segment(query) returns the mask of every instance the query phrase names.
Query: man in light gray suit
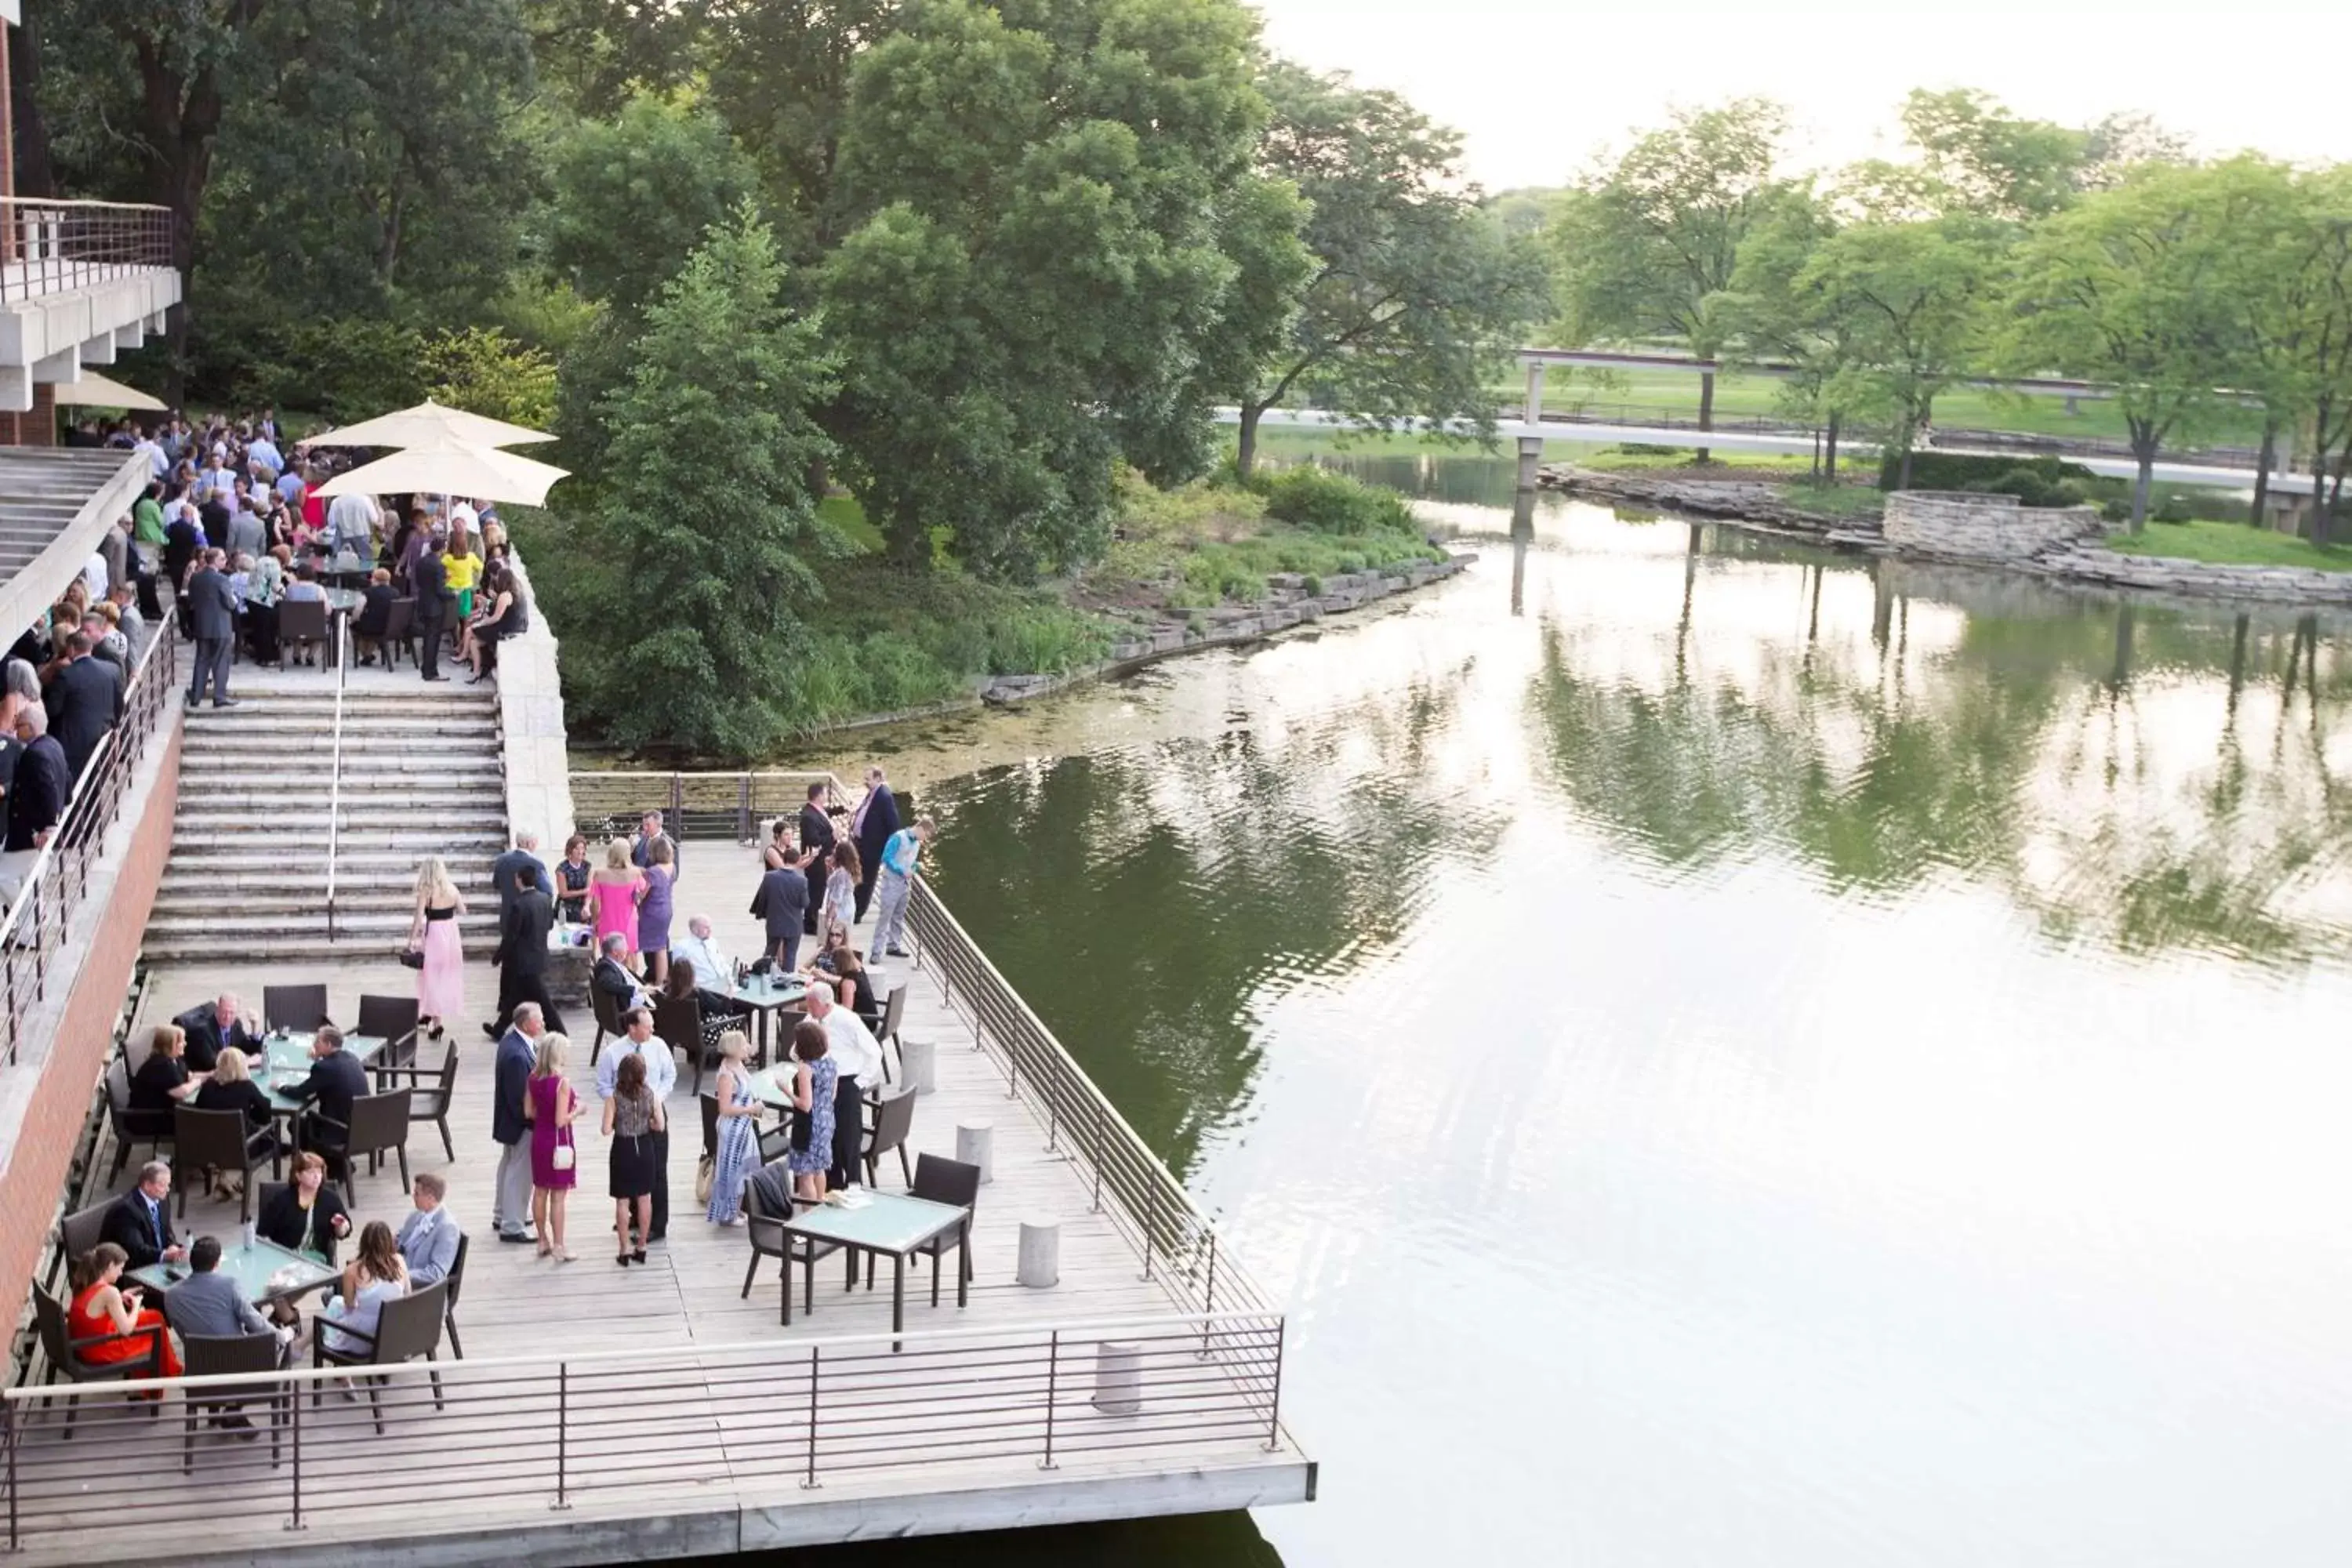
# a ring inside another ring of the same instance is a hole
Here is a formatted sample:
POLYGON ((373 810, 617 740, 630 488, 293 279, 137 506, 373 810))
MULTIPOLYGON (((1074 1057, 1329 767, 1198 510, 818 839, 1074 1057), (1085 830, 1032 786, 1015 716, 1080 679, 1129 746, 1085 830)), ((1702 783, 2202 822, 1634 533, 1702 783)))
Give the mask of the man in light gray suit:
MULTIPOLYGON (((163 1300, 168 1324, 182 1335, 223 1338, 268 1336, 278 1341, 278 1364, 286 1365, 295 1331, 291 1326, 273 1328, 250 1303, 236 1280, 217 1272, 223 1248, 216 1238, 205 1235, 195 1239, 187 1255, 191 1276, 173 1285, 163 1300)), ((211 1423, 248 1438, 258 1436, 250 1420, 232 1405, 213 1415, 211 1423)))
POLYGON ((443 1205, 446 1183, 438 1174, 421 1173, 413 1180, 415 1210, 402 1222, 396 1244, 407 1266, 412 1289, 428 1287, 447 1278, 456 1262, 461 1234, 459 1226, 443 1205))

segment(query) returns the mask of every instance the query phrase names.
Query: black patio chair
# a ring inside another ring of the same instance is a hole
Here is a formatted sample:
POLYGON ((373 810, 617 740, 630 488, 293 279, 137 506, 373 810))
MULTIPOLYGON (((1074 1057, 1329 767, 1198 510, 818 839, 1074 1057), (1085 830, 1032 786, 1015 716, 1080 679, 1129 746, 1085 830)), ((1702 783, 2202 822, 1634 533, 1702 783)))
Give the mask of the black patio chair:
MULTIPOLYGON (((447 1280, 444 1280, 398 1298, 385 1299, 381 1304, 377 1326, 372 1332, 330 1321, 320 1324, 314 1335, 314 1368, 397 1365, 420 1356, 435 1363, 446 1314, 447 1280), (362 1342, 358 1351, 337 1351, 327 1345, 330 1331, 362 1342)), ((366 1379, 376 1433, 383 1435, 382 1378, 366 1379)), ((436 1410, 444 1408, 443 1391, 437 1371, 429 1372, 436 1410)), ((313 1384, 314 1409, 323 1396, 323 1385, 313 1384)))
POLYGON ((184 1220, 192 1174, 200 1171, 235 1172, 244 1178, 240 1193, 240 1221, 251 1219, 255 1174, 265 1163, 276 1168, 277 1144, 268 1129, 253 1133, 241 1110, 203 1110, 184 1102, 174 1107, 175 1130, 176 1190, 178 1217, 184 1220), (265 1141, 257 1150, 256 1136, 265 1141))
POLYGON ((446 1287, 445 1312, 445 1324, 455 1358, 463 1359, 462 1348, 454 1314, 459 1299, 470 1243, 470 1237, 461 1232, 457 1249, 447 1275, 443 1282, 446 1287))
POLYGON ((654 1003, 654 1032, 674 1049, 683 1052, 693 1071, 692 1092, 698 1093, 706 1063, 716 1059, 713 1052, 703 1045, 700 1001, 693 995, 678 998, 657 996, 654 1003))
POLYGON ((454 1144, 448 1120, 454 1101, 454 1085, 460 1057, 455 1035, 446 1040, 445 1058, 438 1068, 427 1068, 408 1065, 383 1068, 379 1074, 379 1089, 389 1089, 405 1079, 413 1096, 410 1110, 411 1119, 433 1121, 443 1140, 447 1159, 455 1161, 454 1144))
POLYGON ((878 1163, 882 1155, 895 1150, 901 1164, 902 1177, 911 1191, 915 1178, 908 1166, 907 1140, 911 1133, 917 1094, 911 1087, 903 1087, 884 1095, 873 1104, 874 1119, 866 1128, 863 1161, 868 1187, 878 1185, 878 1163))
MULTIPOLYGON (((134 1330, 130 1335, 113 1332, 82 1336, 71 1334, 65 1305, 47 1290, 37 1287, 33 1292, 37 1335, 47 1363, 47 1383, 77 1384, 127 1381, 163 1376, 163 1331, 150 1328, 134 1330), (114 1342, 142 1339, 148 1342, 148 1348, 142 1353, 124 1360, 100 1363, 83 1363, 76 1351, 114 1342)), ((67 1416, 64 1437, 70 1440, 79 1396, 70 1392, 65 1394, 67 1416)), ((160 1415, 161 1400, 152 1401, 150 1415, 160 1415)))
POLYGON ((803 1268, 804 1310, 813 1310, 814 1265, 817 1259, 840 1250, 838 1244, 797 1235, 785 1229, 783 1223, 801 1208, 814 1206, 816 1201, 792 1194, 787 1213, 775 1213, 761 1193, 756 1172, 744 1179, 743 1209, 746 1220, 745 1230, 751 1254, 739 1299, 748 1299, 761 1258, 772 1257, 779 1260, 781 1276, 780 1321, 788 1307, 792 1267, 797 1261, 803 1268))
POLYGON ((279 669, 287 668, 290 653, 297 644, 323 650, 329 647, 329 607, 323 600, 299 600, 286 599, 278 605, 278 650, 279 669))
POLYGON ((412 664, 419 662, 415 643, 415 600, 412 597, 394 599, 389 608, 384 628, 381 636, 371 640, 381 649, 386 668, 396 668, 400 651, 408 652, 412 664))
POLYGON ((413 1090, 405 1087, 356 1098, 341 1152, 346 1168, 345 1193, 349 1196, 356 1178, 358 1156, 366 1154, 371 1174, 380 1173, 382 1154, 388 1152, 395 1154, 404 1194, 412 1190, 404 1146, 411 1128, 413 1090))
MULTIPOLYGON (((69 1269, 71 1260, 87 1255, 101 1240, 105 1215, 113 1205, 111 1198, 63 1216, 59 1227, 60 1250, 57 1262, 69 1269)), ((56 1272, 53 1268, 49 1282, 54 1283, 56 1272)))
POLYGON ((175 1124, 169 1112, 132 1110, 130 1100, 129 1065, 120 1057, 108 1068, 105 1081, 110 1123, 116 1146, 115 1158, 108 1177, 110 1186, 121 1177, 134 1144, 142 1142, 151 1145, 151 1158, 162 1158, 163 1144, 172 1141, 175 1124))
POLYGON ((885 1001, 879 1022, 873 1030, 877 1042, 883 1049, 886 1082, 891 1078, 890 1064, 894 1055, 902 1056, 903 1047, 898 1043, 905 1009, 908 986, 902 982, 889 992, 885 1001))
MULTIPOLYGON (((918 1157, 911 1187, 913 1196, 965 1209, 965 1220, 952 1231, 932 1237, 915 1250, 932 1258, 932 1306, 938 1306, 942 1258, 947 1251, 962 1242, 962 1278, 969 1282, 973 1274, 967 1237, 972 1223, 982 1176, 980 1166, 925 1152, 918 1157)), ((872 1279, 873 1258, 867 1255, 868 1282, 872 1279)))
POLYGON ((410 1067, 415 1061, 418 1008, 415 995, 393 996, 362 994, 354 1033, 363 1037, 382 1038, 385 1043, 372 1063, 379 1089, 386 1087, 384 1078, 391 1070, 410 1067))
POLYGON ((263 1019, 266 1031, 310 1032, 332 1022, 328 1013, 328 987, 322 984, 263 987, 263 1019))
MULTIPOLYGON (((283 1427, 289 1418, 290 1385, 282 1381, 218 1388, 184 1390, 183 1474, 192 1473, 200 1419, 242 1412, 244 1405, 257 1400, 266 1404, 273 1469, 279 1467, 283 1427)), ((278 1371, 280 1347, 277 1335, 264 1333, 232 1336, 182 1335, 184 1373, 189 1376, 273 1373, 278 1371)))
POLYGON ((589 993, 596 1030, 593 1039, 589 1066, 593 1068, 604 1040, 609 1036, 616 1038, 625 1033, 620 1019, 617 999, 609 993, 595 986, 592 979, 589 993))

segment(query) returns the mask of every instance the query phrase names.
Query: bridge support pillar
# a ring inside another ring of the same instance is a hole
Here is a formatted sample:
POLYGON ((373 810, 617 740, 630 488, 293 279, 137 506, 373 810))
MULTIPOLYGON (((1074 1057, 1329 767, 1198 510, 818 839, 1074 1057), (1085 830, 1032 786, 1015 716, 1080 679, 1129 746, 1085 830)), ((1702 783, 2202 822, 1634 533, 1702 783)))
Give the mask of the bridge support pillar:
POLYGON ((1527 386, 1524 417, 1530 426, 1538 424, 1542 417, 1542 407, 1546 366, 1542 361, 1534 361, 1527 363, 1527 386))
POLYGON ((1541 437, 1520 437, 1517 441, 1518 456, 1517 488, 1523 492, 1536 489, 1544 440, 1541 437))

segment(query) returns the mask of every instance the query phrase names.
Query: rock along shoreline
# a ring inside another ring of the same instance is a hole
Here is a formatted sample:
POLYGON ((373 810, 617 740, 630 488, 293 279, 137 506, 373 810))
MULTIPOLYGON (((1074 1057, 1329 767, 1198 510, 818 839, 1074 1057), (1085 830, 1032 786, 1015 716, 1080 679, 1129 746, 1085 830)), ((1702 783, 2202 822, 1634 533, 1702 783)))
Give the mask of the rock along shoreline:
POLYGON ((1961 564, 2100 587, 2200 599, 2251 600, 2275 605, 2352 607, 2352 574, 2294 568, 2222 564, 2116 552, 2095 542, 2071 542, 2011 559, 1962 551, 1941 551, 1888 539, 1875 518, 1820 513, 1789 504, 1774 486, 1744 480, 1650 479, 1637 474, 1599 472, 1553 464, 1539 470, 1539 488, 1561 493, 1727 522, 1758 531, 1894 557, 1961 564))

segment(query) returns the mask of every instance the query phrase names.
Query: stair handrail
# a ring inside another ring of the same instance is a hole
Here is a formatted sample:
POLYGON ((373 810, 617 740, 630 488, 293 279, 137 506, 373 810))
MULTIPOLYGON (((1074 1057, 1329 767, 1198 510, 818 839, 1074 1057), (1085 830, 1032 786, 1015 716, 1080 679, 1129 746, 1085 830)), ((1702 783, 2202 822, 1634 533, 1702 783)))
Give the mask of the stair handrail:
POLYGON ((335 661, 336 679, 332 728, 326 908, 327 936, 331 943, 337 938, 336 900, 339 854, 341 769, 345 688, 352 654, 348 616, 333 616, 336 632, 335 661))

